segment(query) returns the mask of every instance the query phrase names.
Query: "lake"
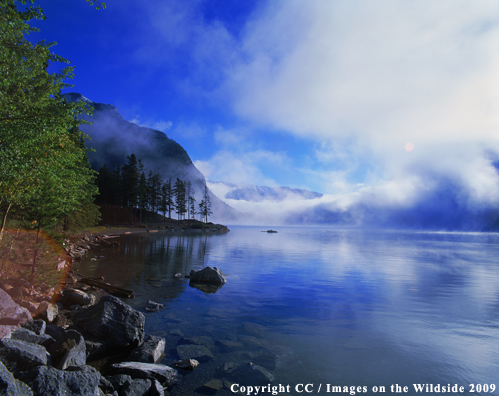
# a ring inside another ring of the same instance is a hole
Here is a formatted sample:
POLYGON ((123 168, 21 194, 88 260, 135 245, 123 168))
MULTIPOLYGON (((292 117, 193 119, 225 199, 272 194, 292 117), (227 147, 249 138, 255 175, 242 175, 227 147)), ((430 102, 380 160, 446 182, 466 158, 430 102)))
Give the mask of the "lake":
MULTIPOLYGON (((266 227, 229 226, 230 233, 217 235, 162 232, 121 235, 119 248, 96 247, 81 262, 79 271, 86 276, 104 276, 106 281, 134 290, 136 298, 125 301, 146 315, 146 334, 163 336, 167 339, 166 355, 162 363, 169 365, 178 360, 177 345, 194 340, 209 347, 214 356, 192 372, 180 371, 180 381, 169 389, 169 395, 210 394, 202 385, 214 378, 225 378, 239 386, 232 389, 250 392, 243 385, 264 385, 252 377, 246 377, 248 363, 261 367, 275 378, 263 394, 317 394, 434 393, 445 389, 447 394, 499 394, 499 233, 450 233, 298 227, 276 227, 277 233, 262 232, 266 227), (189 280, 174 274, 187 274, 206 266, 219 267, 227 277, 227 283, 213 293, 189 286, 189 280), (145 312, 148 299, 164 304, 164 308, 157 312, 145 312), (104 260, 90 261, 96 255, 106 255, 104 260)), ((229 389, 222 388, 216 395, 233 395, 229 389)))

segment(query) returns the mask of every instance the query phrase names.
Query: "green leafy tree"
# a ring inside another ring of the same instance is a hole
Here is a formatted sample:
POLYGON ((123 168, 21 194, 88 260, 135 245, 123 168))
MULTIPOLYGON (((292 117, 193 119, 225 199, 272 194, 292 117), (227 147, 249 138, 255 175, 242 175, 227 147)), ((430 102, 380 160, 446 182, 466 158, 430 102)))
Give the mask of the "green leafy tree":
MULTIPOLYGON (((18 10, 18 5, 34 4, 32 0, 0 0, 0 92, 0 207, 3 211, 2 222, 0 229, 0 243, 2 238, 6 219, 12 207, 26 208, 44 200, 53 192, 40 187, 40 182, 46 181, 63 195, 69 193, 74 197, 62 198, 58 210, 68 211, 75 210, 82 205, 77 193, 81 185, 74 180, 74 173, 63 172, 59 177, 53 175, 61 169, 61 164, 69 165, 72 160, 79 161, 80 157, 77 149, 83 152, 71 139, 68 132, 84 122, 77 118, 80 114, 91 111, 81 102, 67 103, 61 95, 61 89, 71 86, 64 82, 72 77, 73 68, 67 66, 58 72, 49 73, 48 68, 51 63, 69 64, 67 60, 51 52, 51 47, 55 44, 42 41, 34 45, 26 39, 27 34, 38 31, 28 23, 34 19, 42 20, 44 17, 39 7, 28 6, 22 11, 18 10), (62 182, 68 185, 68 189, 64 191, 54 184, 63 175, 70 178, 62 182)), ((99 2, 98 6, 106 6, 99 2)))

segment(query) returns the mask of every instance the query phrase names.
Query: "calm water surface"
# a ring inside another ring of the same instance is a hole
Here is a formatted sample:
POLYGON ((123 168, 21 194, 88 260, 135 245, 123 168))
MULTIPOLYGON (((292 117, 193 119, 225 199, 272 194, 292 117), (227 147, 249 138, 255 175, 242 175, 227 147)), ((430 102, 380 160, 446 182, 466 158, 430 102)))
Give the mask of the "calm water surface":
MULTIPOLYGON (((300 394, 294 389, 297 384, 313 384, 313 393, 327 394, 327 384, 345 386, 367 386, 367 394, 373 394, 372 388, 384 386, 388 395, 391 385, 408 386, 408 394, 416 394, 412 384, 459 384, 470 395, 470 384, 495 384, 497 396, 499 384, 499 234, 436 233, 320 228, 277 228, 278 234, 261 233, 262 227, 234 227, 225 235, 150 233, 120 236, 120 248, 97 248, 82 261, 80 272, 89 276, 104 276, 107 281, 134 290, 137 298, 125 301, 146 315, 146 333, 167 337, 167 353, 162 363, 170 365, 179 358, 175 348, 183 337, 209 336, 213 341, 230 340, 243 343, 243 349, 226 352, 217 346, 211 348, 215 357, 191 373, 183 372, 180 381, 169 390, 171 395, 203 394, 202 384, 218 376, 217 368, 227 362, 252 362, 268 369, 275 377, 273 384, 291 385, 289 394, 300 394), (217 266, 227 275, 228 282, 213 294, 189 286, 188 279, 174 277, 206 266, 217 266), (160 312, 145 313, 148 298, 165 305, 160 312), (95 255, 105 255, 105 260, 89 261, 95 255)), ((232 394, 228 389, 221 389, 217 395, 232 394)))

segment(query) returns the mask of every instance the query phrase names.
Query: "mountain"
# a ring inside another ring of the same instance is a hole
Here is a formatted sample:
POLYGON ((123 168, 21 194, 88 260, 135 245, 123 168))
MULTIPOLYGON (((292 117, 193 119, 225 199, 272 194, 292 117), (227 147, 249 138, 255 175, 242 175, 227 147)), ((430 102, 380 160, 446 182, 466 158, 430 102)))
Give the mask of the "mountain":
POLYGON ((208 181, 209 188, 218 196, 223 199, 254 202, 268 201, 281 202, 287 200, 308 200, 322 197, 324 194, 301 189, 294 189, 287 187, 272 187, 244 184, 233 184, 221 182, 214 182, 208 181))
MULTIPOLYGON (((195 193, 195 198, 198 204, 202 198, 202 194, 206 181, 202 173, 195 167, 187 153, 180 144, 171 139, 163 132, 137 125, 123 119, 115 106, 108 104, 96 103, 78 93, 69 93, 64 95, 66 99, 71 102, 80 100, 86 102, 94 108, 93 116, 83 116, 83 118, 91 122, 91 125, 83 124, 79 128, 90 137, 86 145, 96 151, 89 153, 90 165, 98 171, 105 163, 109 169, 113 169, 118 165, 123 166, 127 161, 127 156, 133 153, 137 158, 142 160, 148 174, 151 169, 154 173, 159 172, 164 182, 171 178, 173 182, 178 178, 186 182, 191 180, 195 193)), ((220 221, 226 221, 232 219, 236 212, 210 191, 213 215, 209 220, 220 221)))

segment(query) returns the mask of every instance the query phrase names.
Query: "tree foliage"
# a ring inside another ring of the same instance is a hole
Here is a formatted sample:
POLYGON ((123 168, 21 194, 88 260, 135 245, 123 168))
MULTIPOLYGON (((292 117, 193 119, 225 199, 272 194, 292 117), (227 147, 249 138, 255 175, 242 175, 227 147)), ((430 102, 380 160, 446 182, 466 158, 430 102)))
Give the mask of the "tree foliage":
MULTIPOLYGON (((78 126, 84 122, 77 117, 81 114, 90 112, 83 102, 68 103, 61 94, 61 89, 71 86, 65 81, 72 78, 73 68, 65 65, 59 72, 48 73, 49 64, 69 64, 67 60, 51 52, 54 43, 41 42, 34 44, 27 40, 26 35, 39 30, 30 26, 29 22, 34 19, 45 19, 41 9, 32 5, 32 0, 0 0, 0 95, 0 203, 5 218, 12 207, 25 210, 35 217, 55 219, 81 209, 83 205, 90 203, 97 190, 92 187, 95 175, 88 165, 86 158, 87 150, 83 142, 86 136, 79 131, 78 126), (24 6, 24 10, 17 9, 24 6)), ((3 233, 5 220, 1 222, 0 239, 3 233)))

